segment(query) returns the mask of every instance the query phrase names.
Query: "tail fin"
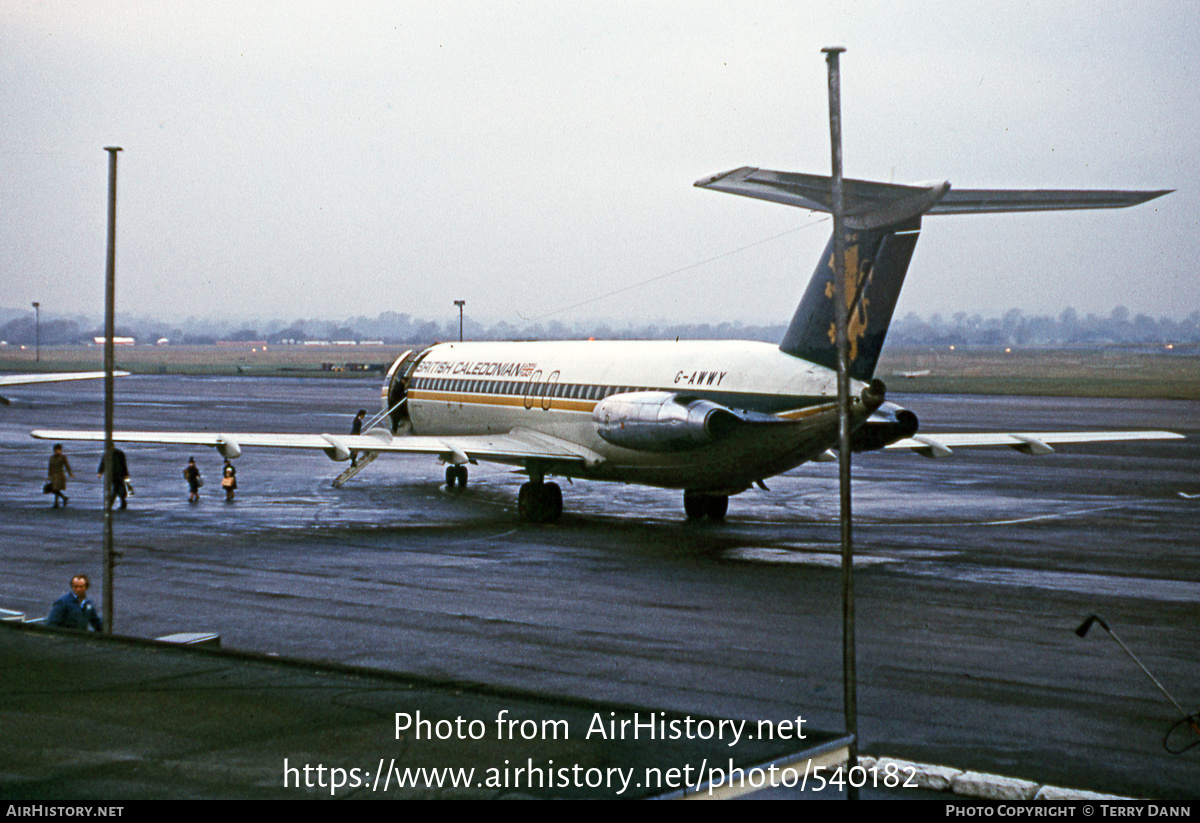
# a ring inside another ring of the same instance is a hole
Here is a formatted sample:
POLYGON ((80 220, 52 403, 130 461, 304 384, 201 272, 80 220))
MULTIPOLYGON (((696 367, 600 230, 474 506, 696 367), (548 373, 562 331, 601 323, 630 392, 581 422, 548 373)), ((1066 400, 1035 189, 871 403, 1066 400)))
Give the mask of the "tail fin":
MULTIPOLYGON (((846 308, 849 334, 849 375, 863 382, 872 378, 920 230, 921 215, 1129 207, 1160 196, 1170 191, 951 190, 948 182, 911 186, 847 179, 843 181, 846 240, 846 308)), ((779 347, 784 353, 836 369, 833 241, 832 237, 779 347)), ((697 181, 696 186, 819 211, 831 211, 831 178, 745 167, 697 181)))
MULTIPOLYGON (((866 382, 872 378, 919 233, 920 217, 890 229, 849 232, 846 239, 845 257, 849 376, 866 382)), ((784 353, 837 370, 833 237, 832 237, 779 347, 784 353)))

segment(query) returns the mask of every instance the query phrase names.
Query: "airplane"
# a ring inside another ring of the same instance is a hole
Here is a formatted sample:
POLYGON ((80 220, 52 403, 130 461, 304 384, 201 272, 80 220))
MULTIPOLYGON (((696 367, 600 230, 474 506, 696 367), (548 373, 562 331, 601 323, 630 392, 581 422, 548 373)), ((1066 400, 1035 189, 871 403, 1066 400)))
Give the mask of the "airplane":
MULTIPOLYGON (((519 518, 536 523, 555 521, 563 511, 562 488, 548 477, 599 480, 681 489, 687 519, 720 521, 726 516, 729 498, 808 461, 833 460, 838 436, 833 243, 832 237, 780 344, 747 341, 646 341, 450 342, 405 352, 390 367, 382 388, 381 411, 358 435, 233 432, 114 432, 114 441, 213 446, 225 458, 239 457, 243 447, 318 449, 337 462, 363 455, 333 482, 338 487, 381 453, 434 454, 446 465, 446 487, 466 488, 469 465, 483 460, 515 466, 530 479, 519 487, 519 518)), ((853 450, 902 449, 941 458, 959 447, 1004 445, 1032 455, 1052 453, 1052 444, 1181 438, 1165 431, 923 434, 915 413, 888 401, 884 384, 873 376, 924 215, 1130 207, 1170 192, 1166 191, 954 190, 948 182, 905 185, 846 179, 844 183, 846 301, 853 450)), ((831 212, 830 177, 743 167, 696 181, 695 186, 818 211, 831 212)), ((102 432, 38 430, 33 437, 54 440, 101 440, 102 432)))
MULTIPOLYGON (((90 372, 69 372, 14 375, 0 375, 0 386, 22 385, 94 379, 99 379, 105 376, 105 371, 94 371, 90 372)), ((0 396, 0 405, 10 406, 11 402, 7 397, 0 396)), ((127 376, 130 372, 122 371, 114 371, 114 376, 127 376)))

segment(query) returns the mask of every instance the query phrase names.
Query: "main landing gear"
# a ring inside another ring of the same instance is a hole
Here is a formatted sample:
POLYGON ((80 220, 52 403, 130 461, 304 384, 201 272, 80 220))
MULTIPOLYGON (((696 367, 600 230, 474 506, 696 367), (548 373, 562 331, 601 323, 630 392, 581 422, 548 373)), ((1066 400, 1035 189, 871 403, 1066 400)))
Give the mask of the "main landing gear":
POLYGON ((466 489, 468 480, 468 473, 466 465, 448 465, 446 471, 446 488, 451 491, 455 489, 456 484, 460 491, 466 489))
POLYGON ((562 491, 558 484, 551 482, 544 482, 540 477, 521 484, 518 500, 518 511, 521 519, 533 523, 547 523, 556 521, 561 515, 563 506, 562 491))
POLYGON ((720 522, 724 520, 728 506, 728 495, 707 494, 688 490, 684 492, 684 507, 686 515, 689 521, 697 521, 706 517, 715 522, 720 522))

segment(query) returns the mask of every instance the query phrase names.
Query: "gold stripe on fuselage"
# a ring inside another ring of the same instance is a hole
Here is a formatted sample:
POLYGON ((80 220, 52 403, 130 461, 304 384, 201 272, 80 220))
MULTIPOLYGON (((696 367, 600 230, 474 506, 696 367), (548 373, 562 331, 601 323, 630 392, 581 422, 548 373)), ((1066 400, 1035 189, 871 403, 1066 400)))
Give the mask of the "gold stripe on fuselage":
MULTIPOLYGON (((526 408, 527 398, 521 395, 496 395, 427 390, 410 390, 409 396, 412 401, 426 401, 481 405, 501 407, 526 408)), ((528 410, 542 410, 544 403, 549 400, 549 410, 574 411, 591 413, 598 401, 568 399, 564 398, 535 396, 528 397, 528 410)))
POLYGON ((827 412, 834 412, 837 408, 836 403, 831 404, 821 404, 777 413, 776 416, 785 419, 794 420, 803 419, 827 412))
MULTIPOLYGON (((523 395, 504 395, 480 393, 469 393, 423 389, 409 391, 409 397, 414 401, 428 401, 479 405, 486 406, 568 411, 591 413, 599 401, 532 395, 527 398, 523 395)), ((800 420, 824 413, 836 411, 836 404, 828 403, 780 412, 775 415, 781 419, 800 420)))

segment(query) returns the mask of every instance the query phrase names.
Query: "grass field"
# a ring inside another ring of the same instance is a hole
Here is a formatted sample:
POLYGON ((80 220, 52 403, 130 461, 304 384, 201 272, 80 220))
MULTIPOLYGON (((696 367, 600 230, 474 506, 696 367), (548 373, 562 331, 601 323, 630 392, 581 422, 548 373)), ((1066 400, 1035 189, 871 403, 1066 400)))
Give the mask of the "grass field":
MULTIPOLYGON (((144 346, 116 346, 114 354, 116 368, 143 374, 231 374, 285 376, 291 374, 309 377, 348 377, 362 375, 343 369, 346 364, 372 364, 384 371, 399 355, 413 346, 245 346, 144 346)), ((40 363, 35 363, 35 353, 30 346, 23 350, 11 346, 0 349, 0 372, 92 370, 103 368, 103 346, 42 346, 40 363)))
POLYGON ((942 393, 1181 399, 1200 400, 1200 354, 1194 352, 1154 351, 1123 349, 1012 349, 921 348, 886 349, 875 373, 893 389, 919 393, 942 393))
MULTIPOLYGON (((886 349, 876 372, 892 389, 912 393, 943 393, 1157 398, 1200 400, 1200 352, 1134 349, 996 349, 899 347, 886 349)), ((142 346, 118 347, 115 354, 117 368, 144 374, 228 374, 321 377, 332 378, 361 376, 361 372, 340 370, 347 364, 370 364, 381 371, 410 346, 388 345, 384 346, 272 346, 264 348, 219 346, 142 346)), ((0 347, 0 372, 63 371, 102 369, 103 349, 97 346, 44 346, 38 363, 32 348, 0 347)))

